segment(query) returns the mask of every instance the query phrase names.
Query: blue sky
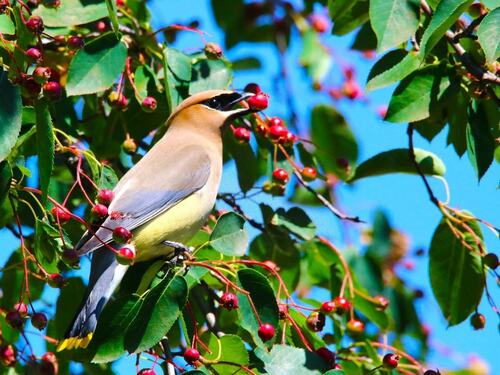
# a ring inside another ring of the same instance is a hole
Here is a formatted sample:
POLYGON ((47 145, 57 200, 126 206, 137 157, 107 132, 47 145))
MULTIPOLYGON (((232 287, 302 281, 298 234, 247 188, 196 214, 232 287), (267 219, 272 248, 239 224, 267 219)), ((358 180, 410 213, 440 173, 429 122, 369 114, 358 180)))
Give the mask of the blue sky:
MULTIPOLYGON (((405 232, 411 238, 411 248, 428 248, 432 234, 440 219, 439 211, 429 202, 423 185, 417 177, 408 175, 391 175, 361 180, 354 186, 340 186, 338 190, 339 199, 343 209, 370 222, 376 209, 382 208, 389 216, 393 226, 405 232)), ((403 270, 399 273, 412 285, 424 291, 426 296, 417 305, 421 318, 432 328, 431 341, 435 347, 430 356, 431 363, 440 368, 458 368, 466 365, 469 355, 476 354, 492 364, 496 362, 500 342, 498 332, 498 320, 487 303, 483 301, 480 311, 486 316, 487 324, 485 330, 474 332, 466 322, 456 327, 448 328, 429 287, 427 263, 427 256, 416 260, 415 270, 411 272, 403 270)), ((498 225, 500 208, 497 189, 499 168, 497 164, 493 165, 479 184, 466 156, 459 159, 451 147, 446 147, 446 131, 442 131, 431 144, 417 135, 415 146, 433 151, 445 162, 447 169, 446 176, 451 192, 451 203, 453 207, 468 209, 478 216, 498 225)), ((388 103, 393 87, 377 91, 369 95, 369 104, 341 100, 338 107, 351 125, 360 145, 360 161, 377 153, 392 148, 407 147, 406 125, 385 123, 376 117, 375 108, 388 103)), ((276 87, 276 77, 278 70, 275 51, 271 45, 242 43, 225 54, 230 60, 251 56, 257 56, 263 64, 260 70, 236 73, 233 87, 242 89, 247 82, 256 82, 271 95, 271 103, 267 113, 271 115, 286 115, 287 110, 281 87, 276 87)), ((154 0, 149 3, 153 15, 152 24, 156 28, 173 23, 183 23, 196 19, 201 21, 200 28, 208 33, 207 40, 223 44, 223 35, 212 18, 209 0, 168 0, 168 8, 165 0, 154 0)), ((300 49, 299 37, 294 36, 286 62, 294 95, 293 99, 302 123, 308 121, 308 113, 315 104, 332 102, 328 96, 315 93, 310 89, 310 82, 297 62, 300 49)), ((347 51, 353 36, 339 38, 326 35, 325 40, 335 53, 355 66, 359 83, 363 84, 369 71, 375 60, 369 61, 357 54, 347 51)), ((314 208, 307 210, 319 227, 319 231, 337 243, 342 241, 338 221, 327 210, 314 208)), ((203 43, 197 35, 183 32, 175 46, 188 52, 203 48, 203 43)), ((12 248, 16 245, 12 237, 5 231, 0 231, 0 241, 5 244, 0 256, 0 265, 5 262, 12 248)), ((224 175, 221 191, 237 191, 237 184, 234 169, 229 165, 224 175)), ((135 373, 131 358, 119 364, 120 374, 135 373)), ((441 181, 431 181, 433 189, 441 199, 445 199, 441 181)), ((484 232, 489 249, 495 249, 498 240, 489 232, 484 232)), ((500 293, 493 279, 489 278, 490 288, 495 300, 500 302, 500 293)), ((340 77, 338 66, 334 66, 328 80, 337 83, 340 77)), ((259 211, 255 205, 244 206, 252 216, 259 217, 259 211)), ((349 235, 356 243, 359 230, 353 229, 349 235)), ((83 267, 82 274, 86 279, 88 267, 83 267)), ((279 198, 271 203, 280 204, 279 198)))

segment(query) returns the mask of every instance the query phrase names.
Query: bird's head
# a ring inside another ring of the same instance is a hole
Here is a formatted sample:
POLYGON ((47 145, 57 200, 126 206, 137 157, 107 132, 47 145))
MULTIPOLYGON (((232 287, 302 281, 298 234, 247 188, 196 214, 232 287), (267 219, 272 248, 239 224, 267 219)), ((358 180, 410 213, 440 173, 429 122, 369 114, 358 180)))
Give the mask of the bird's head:
POLYGON ((247 108, 237 106, 238 103, 254 95, 251 93, 222 90, 208 90, 196 94, 184 100, 174 111, 170 116, 167 124, 171 125, 175 122, 183 120, 198 124, 201 126, 214 129, 218 129, 235 117, 242 116, 254 111, 247 108))

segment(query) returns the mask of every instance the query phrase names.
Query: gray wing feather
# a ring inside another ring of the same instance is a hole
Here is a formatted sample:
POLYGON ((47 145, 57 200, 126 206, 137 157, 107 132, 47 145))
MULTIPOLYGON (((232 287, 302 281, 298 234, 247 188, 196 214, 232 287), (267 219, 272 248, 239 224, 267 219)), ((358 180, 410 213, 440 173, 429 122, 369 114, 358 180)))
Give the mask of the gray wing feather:
POLYGON ((175 153, 177 157, 170 158, 176 165, 163 165, 152 165, 148 173, 144 174, 135 173, 134 187, 128 188, 124 185, 117 195, 117 199, 113 201, 109 208, 111 214, 116 211, 119 215, 110 215, 96 232, 94 236, 89 233, 85 234, 75 248, 80 256, 100 248, 105 243, 112 243, 112 230, 120 225, 132 231, 166 211, 185 198, 202 188, 206 183, 210 174, 210 160, 206 152, 199 147, 189 146, 175 153), (165 172, 164 168, 174 168, 165 172))

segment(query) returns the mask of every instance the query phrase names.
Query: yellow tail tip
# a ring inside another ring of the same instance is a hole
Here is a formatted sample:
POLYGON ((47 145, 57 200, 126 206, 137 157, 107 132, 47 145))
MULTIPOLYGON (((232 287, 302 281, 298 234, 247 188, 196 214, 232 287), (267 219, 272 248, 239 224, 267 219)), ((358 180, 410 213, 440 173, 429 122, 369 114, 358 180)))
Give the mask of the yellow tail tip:
POLYGON ((56 350, 59 352, 67 349, 68 350, 81 348, 83 349, 87 348, 87 347, 92 339, 93 335, 93 333, 89 333, 88 335, 82 338, 78 337, 73 337, 67 338, 61 341, 58 345, 56 350))

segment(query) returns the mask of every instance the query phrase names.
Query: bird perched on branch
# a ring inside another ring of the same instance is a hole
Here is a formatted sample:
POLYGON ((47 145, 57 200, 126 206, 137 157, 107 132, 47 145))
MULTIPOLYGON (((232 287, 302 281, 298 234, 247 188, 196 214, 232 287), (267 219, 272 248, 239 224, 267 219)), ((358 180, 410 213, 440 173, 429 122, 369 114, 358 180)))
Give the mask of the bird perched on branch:
POLYGON ((181 244, 190 239, 201 227, 214 206, 220 182, 223 162, 221 129, 231 119, 252 112, 247 108, 235 108, 236 104, 254 95, 252 94, 218 90, 212 90, 196 94, 183 101, 173 112, 167 121, 168 130, 143 158, 121 178, 113 191, 113 198, 108 209, 109 215, 95 233, 87 232, 76 246, 79 256, 93 252, 89 282, 84 300, 65 337, 58 346, 59 350, 87 347, 95 330, 100 313, 125 274, 128 266, 119 263, 113 250, 122 247, 113 238, 113 231, 120 226, 133 234, 129 245, 135 253, 135 261, 144 261, 159 257, 172 255, 175 250, 186 248, 181 244))

